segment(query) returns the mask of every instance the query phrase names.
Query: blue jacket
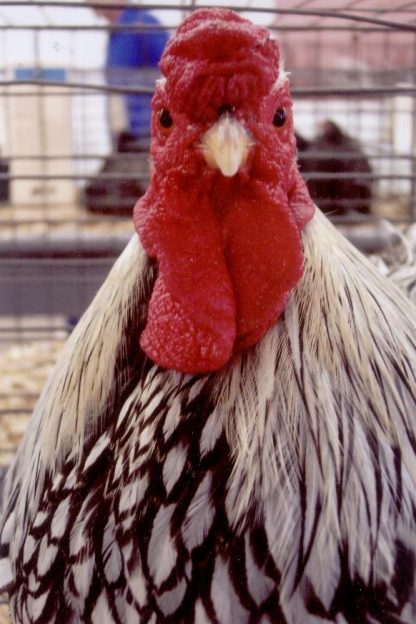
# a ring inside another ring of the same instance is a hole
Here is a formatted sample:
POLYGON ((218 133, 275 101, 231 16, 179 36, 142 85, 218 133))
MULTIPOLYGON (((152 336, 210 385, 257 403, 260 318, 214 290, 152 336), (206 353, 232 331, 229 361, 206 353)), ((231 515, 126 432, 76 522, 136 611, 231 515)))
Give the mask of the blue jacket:
MULTIPOLYGON (((122 31, 118 30, 111 32, 108 45, 106 67, 109 84, 122 86, 145 86, 153 88, 155 80, 159 76, 158 63, 168 39, 168 34, 162 28, 153 30, 122 31)), ((142 95, 126 95, 125 98, 130 131, 137 138, 150 135, 150 109, 151 95, 142 95)), ((141 9, 127 7, 122 12, 117 21, 117 25, 133 25, 137 23, 156 25, 160 24, 153 15, 141 9)))

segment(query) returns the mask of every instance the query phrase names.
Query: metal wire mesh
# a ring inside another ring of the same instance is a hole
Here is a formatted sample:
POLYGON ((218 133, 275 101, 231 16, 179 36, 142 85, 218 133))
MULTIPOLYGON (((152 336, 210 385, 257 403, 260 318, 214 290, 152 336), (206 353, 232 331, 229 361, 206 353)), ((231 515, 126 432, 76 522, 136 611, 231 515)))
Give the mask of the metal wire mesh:
MULTIPOLYGON (((198 2, 137 4, 156 13, 161 24, 110 24, 95 14, 93 9, 119 9, 119 2, 7 2, 0 4, 0 418, 7 430, 14 421, 20 433, 22 417, 27 417, 63 340, 94 294, 113 261, 133 231, 130 216, 135 194, 143 191, 148 181, 148 141, 131 141, 125 134, 119 101, 126 95, 150 94, 155 75, 132 69, 110 80, 105 68, 105 51, 110 32, 144 33, 161 30, 170 35, 184 16, 195 8, 208 5, 198 2), (114 144, 114 135, 124 144, 114 144)), ((320 204, 337 223, 359 219, 373 223, 383 216, 398 222, 414 222, 416 215, 416 79, 416 2, 389 2, 369 0, 320 1, 316 0, 280 1, 257 4, 253 2, 210 3, 230 7, 269 27, 279 41, 291 79, 301 167, 320 204), (353 140, 348 143, 322 143, 329 122, 353 140), (336 181, 338 195, 327 190, 336 181)), ((10 434, 0 441, 7 462, 19 436, 10 434)))

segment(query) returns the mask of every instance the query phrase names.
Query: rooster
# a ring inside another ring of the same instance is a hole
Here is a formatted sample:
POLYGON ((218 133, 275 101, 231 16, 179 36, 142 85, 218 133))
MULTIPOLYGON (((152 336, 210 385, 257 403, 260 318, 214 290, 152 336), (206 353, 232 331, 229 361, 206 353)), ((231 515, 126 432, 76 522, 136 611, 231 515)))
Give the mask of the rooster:
POLYGON ((26 435, 6 478, 0 568, 3 589, 8 591, 13 622, 21 624, 108 624, 191 623, 200 624, 415 623, 416 614, 415 567, 416 534, 415 341, 416 310, 404 294, 344 239, 312 203, 297 170, 288 78, 281 66, 278 47, 266 31, 226 9, 199 9, 184 21, 164 52, 152 107, 152 175, 149 189, 136 205, 134 219, 136 232, 69 340, 41 396, 26 435))

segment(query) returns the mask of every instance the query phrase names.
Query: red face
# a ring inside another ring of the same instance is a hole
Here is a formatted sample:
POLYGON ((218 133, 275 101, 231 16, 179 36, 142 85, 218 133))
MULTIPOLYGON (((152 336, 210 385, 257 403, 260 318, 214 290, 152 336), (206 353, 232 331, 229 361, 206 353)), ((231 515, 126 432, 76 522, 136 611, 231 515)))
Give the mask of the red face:
MULTIPOLYGON (((296 146, 293 131, 292 104, 287 80, 283 80, 283 84, 274 86, 269 94, 255 100, 238 101, 227 93, 217 102, 214 91, 214 103, 191 90, 189 97, 193 99, 195 114, 185 112, 178 101, 174 100, 167 86, 158 86, 153 102, 152 133, 152 156, 155 169, 173 172, 179 168, 182 175, 196 175, 212 179, 213 169, 207 164, 204 154, 204 136, 221 117, 228 117, 241 124, 242 129, 247 133, 246 157, 237 172, 237 177, 240 182, 247 177, 254 178, 259 177, 272 183, 280 185, 287 192, 293 177, 295 168, 296 146), (205 115, 199 108, 201 98, 207 103, 205 115)), ((225 83, 224 92, 231 91, 225 83)))
POLYGON ((301 276, 303 259, 300 230, 313 213, 313 208, 296 168, 291 99, 286 75, 279 75, 277 45, 270 40, 267 32, 225 10, 202 10, 194 13, 183 25, 165 51, 160 65, 167 79, 158 84, 153 101, 152 138, 153 175, 149 190, 135 208, 135 222, 144 247, 159 263, 159 276, 149 308, 148 323, 140 341, 144 349, 161 366, 191 372, 203 372, 220 368, 228 361, 234 352, 254 345, 282 313, 289 294, 301 276))

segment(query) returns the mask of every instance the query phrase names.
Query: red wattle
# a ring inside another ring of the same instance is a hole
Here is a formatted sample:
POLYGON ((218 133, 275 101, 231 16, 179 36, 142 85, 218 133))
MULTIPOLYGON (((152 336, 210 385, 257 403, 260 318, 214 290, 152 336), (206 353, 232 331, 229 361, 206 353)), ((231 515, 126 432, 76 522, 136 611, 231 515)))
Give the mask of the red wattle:
POLYGON ((227 234, 227 241, 224 251, 227 265, 233 285, 236 299, 237 321, 236 341, 234 351, 245 349, 257 343, 283 312, 288 296, 302 275, 303 255, 300 233, 287 205, 287 198, 280 192, 258 186, 251 195, 245 194, 235 202, 224 223, 227 234))
POLYGON ((207 198, 195 196, 190 189, 181 192, 173 185, 167 185, 167 191, 154 194, 151 190, 137 202, 135 209, 135 223, 146 251, 159 260, 159 275, 149 305, 147 323, 141 339, 141 346, 148 355, 162 367, 187 372, 206 372, 219 369, 228 361, 232 353, 236 332, 235 299, 231 280, 226 267, 224 255, 221 248, 221 235, 207 198))
POLYGON ((181 190, 174 181, 156 190, 151 187, 146 195, 137 202, 135 209, 135 224, 147 252, 158 259, 159 275, 150 301, 146 328, 141 337, 141 346, 153 361, 165 368, 195 373, 217 370, 226 364, 233 353, 254 345, 274 323, 283 311, 289 294, 301 276, 303 264, 302 244, 297 219, 306 218, 294 214, 289 207, 287 197, 279 187, 272 191, 269 186, 257 181, 241 186, 238 177, 231 180, 217 177, 213 196, 205 188, 202 193, 188 188, 181 190))
POLYGON ((162 276, 158 276, 149 305, 147 324, 140 338, 140 345, 147 355, 161 367, 186 372, 209 372, 220 368, 231 358, 235 335, 235 323, 227 322, 225 316, 214 332, 202 323, 198 325, 187 309, 181 306, 179 302, 173 299, 167 289, 162 276))

